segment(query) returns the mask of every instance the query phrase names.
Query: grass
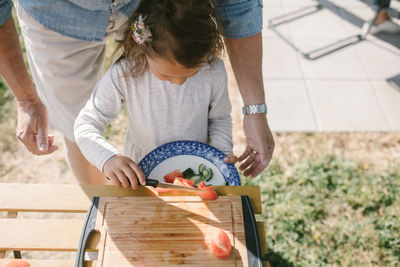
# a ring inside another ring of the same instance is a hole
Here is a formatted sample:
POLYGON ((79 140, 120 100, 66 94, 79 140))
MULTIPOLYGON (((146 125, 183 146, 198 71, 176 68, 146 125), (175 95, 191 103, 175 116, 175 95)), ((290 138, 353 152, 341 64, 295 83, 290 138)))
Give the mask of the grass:
POLYGON ((263 216, 266 223, 267 245, 269 252, 266 256, 272 266, 399 266, 400 252, 400 165, 379 173, 374 172, 373 168, 331 155, 327 155, 321 159, 317 160, 302 159, 296 162, 288 169, 284 169, 278 164, 272 164, 258 179, 245 179, 244 184, 251 185, 260 185, 263 209, 263 216))

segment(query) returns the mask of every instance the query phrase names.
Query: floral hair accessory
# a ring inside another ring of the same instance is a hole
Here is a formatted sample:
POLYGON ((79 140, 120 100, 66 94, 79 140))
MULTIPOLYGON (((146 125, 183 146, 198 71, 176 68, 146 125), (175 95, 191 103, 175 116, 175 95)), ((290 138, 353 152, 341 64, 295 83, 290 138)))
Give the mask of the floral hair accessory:
POLYGON ((136 21, 131 24, 131 29, 133 32, 132 36, 139 45, 144 46, 148 46, 150 43, 152 39, 152 35, 150 27, 145 25, 145 21, 147 17, 140 15, 139 16, 136 21))

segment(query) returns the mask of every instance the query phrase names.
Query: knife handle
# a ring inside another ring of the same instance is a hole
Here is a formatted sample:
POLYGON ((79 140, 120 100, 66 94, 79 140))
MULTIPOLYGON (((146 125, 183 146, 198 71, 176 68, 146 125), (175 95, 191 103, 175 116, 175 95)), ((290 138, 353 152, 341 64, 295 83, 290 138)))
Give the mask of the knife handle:
POLYGON ((146 179, 146 186, 151 186, 155 188, 158 186, 159 181, 154 179, 146 179))

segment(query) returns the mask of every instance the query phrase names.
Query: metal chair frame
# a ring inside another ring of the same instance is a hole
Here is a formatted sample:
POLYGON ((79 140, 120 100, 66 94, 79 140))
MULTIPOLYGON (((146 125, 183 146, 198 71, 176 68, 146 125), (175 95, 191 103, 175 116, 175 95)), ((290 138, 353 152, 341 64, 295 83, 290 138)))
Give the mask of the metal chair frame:
MULTIPOLYGON (((295 43, 278 30, 279 25, 287 24, 302 18, 308 15, 321 11, 324 7, 320 0, 315 0, 316 4, 310 6, 304 7, 294 11, 281 15, 275 17, 270 19, 268 24, 269 28, 273 31, 279 36, 295 50, 299 53, 305 58, 309 60, 315 60, 351 45, 353 45, 359 42, 364 40, 369 32, 370 25, 365 33, 359 32, 361 33, 353 35, 339 40, 315 49, 308 51, 304 51, 298 47, 295 43), (309 12, 303 13, 308 10, 310 10, 309 12)), ((381 8, 379 8, 375 15, 373 20, 374 22, 381 8)), ((325 1, 329 2, 328 0, 325 1)))

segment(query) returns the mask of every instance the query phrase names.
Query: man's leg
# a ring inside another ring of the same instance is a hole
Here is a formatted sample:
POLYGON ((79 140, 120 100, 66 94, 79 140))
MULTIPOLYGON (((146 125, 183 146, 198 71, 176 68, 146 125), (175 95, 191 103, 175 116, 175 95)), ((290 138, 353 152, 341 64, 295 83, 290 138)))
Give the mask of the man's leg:
POLYGON ((48 109, 50 120, 50 127, 59 131, 65 136, 65 143, 67 159, 79 183, 87 184, 94 183, 104 183, 104 175, 85 159, 74 141, 73 124, 76 116, 88 100, 95 85, 100 78, 102 73, 105 50, 104 42, 88 42, 67 37, 47 29, 33 18, 15 1, 17 13, 25 43, 30 68, 37 91, 41 99, 48 109))
POLYGON ((391 0, 373 0, 373 7, 376 12, 375 17, 371 20, 365 23, 362 28, 362 36, 365 37, 369 33, 373 34, 384 33, 395 34, 400 32, 400 26, 391 20, 388 12, 391 0))
POLYGON ((374 22, 376 24, 380 24, 388 20, 389 18, 388 10, 390 6, 390 0, 374 0, 373 2, 374 8, 378 13, 374 22))
POLYGON ((104 175, 93 165, 88 162, 79 149, 76 143, 64 137, 65 149, 65 153, 69 164, 73 172, 77 179, 80 184, 107 184, 106 179, 104 175))

